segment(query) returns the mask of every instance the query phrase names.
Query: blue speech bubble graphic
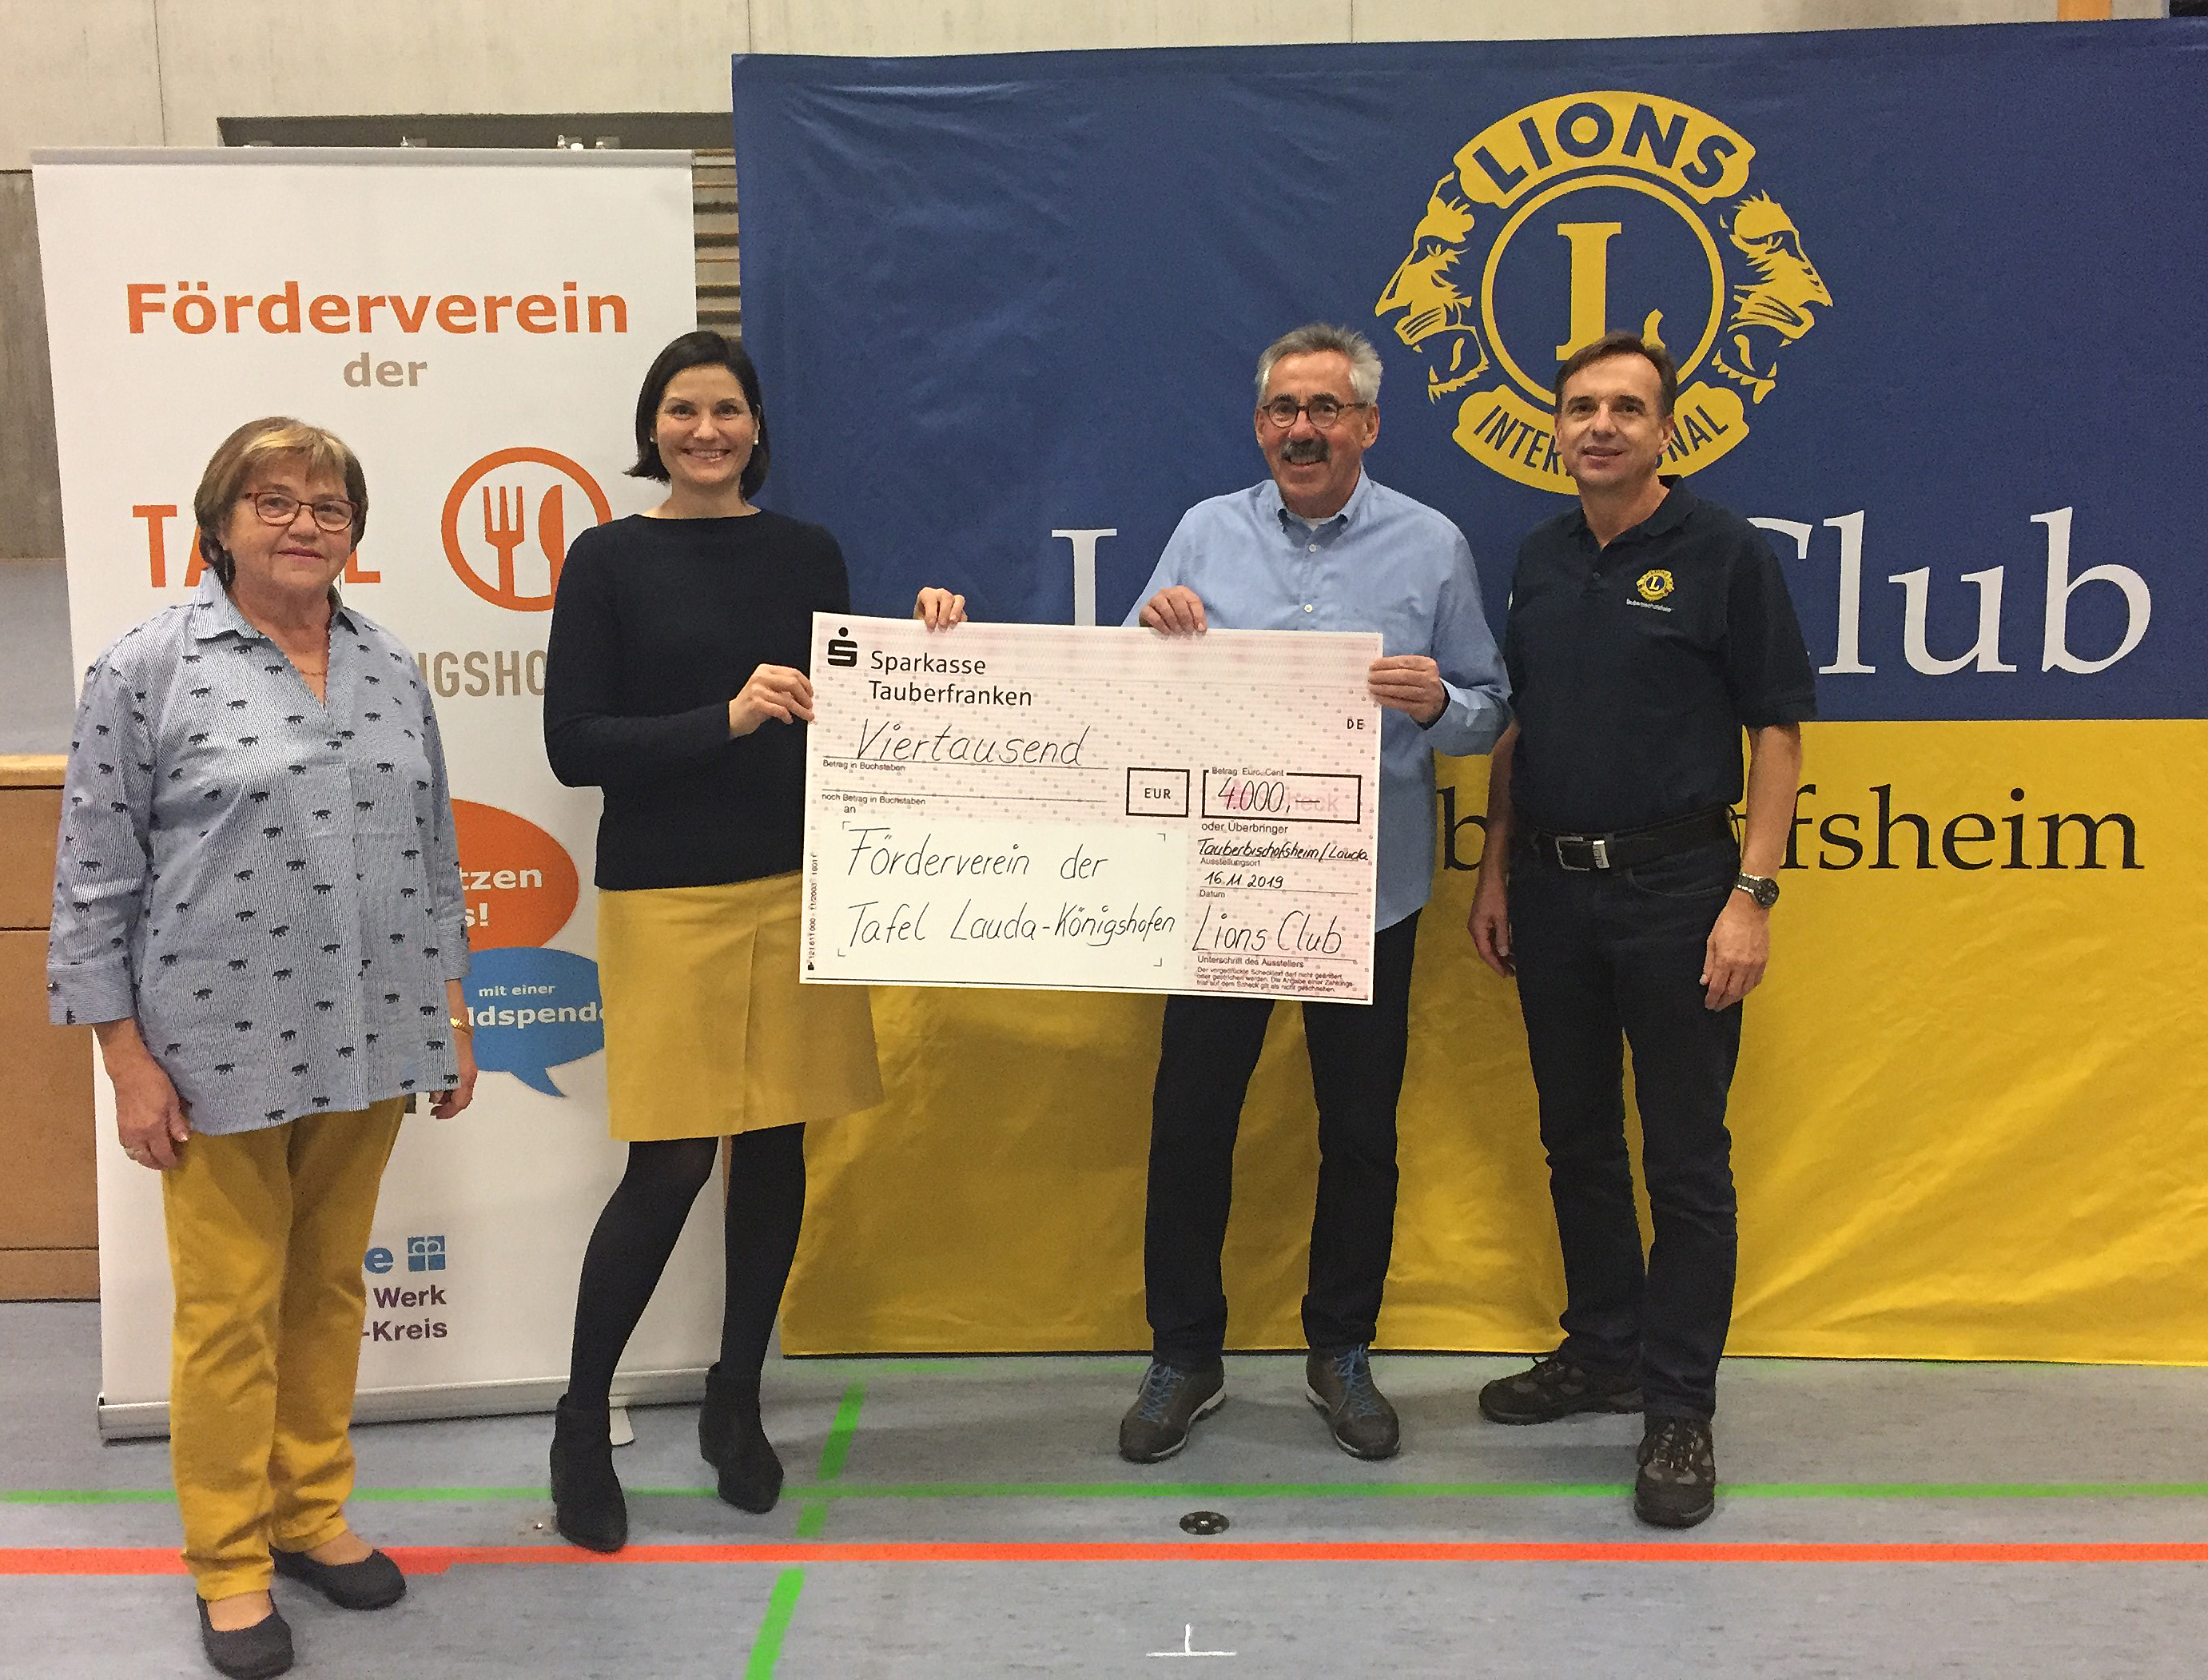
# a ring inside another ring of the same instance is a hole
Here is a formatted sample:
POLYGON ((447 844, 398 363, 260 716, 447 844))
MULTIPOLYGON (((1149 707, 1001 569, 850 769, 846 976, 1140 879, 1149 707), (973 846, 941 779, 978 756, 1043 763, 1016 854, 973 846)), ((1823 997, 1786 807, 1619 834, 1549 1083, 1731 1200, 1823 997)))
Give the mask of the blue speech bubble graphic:
POLYGON ((513 945, 475 953, 464 987, 475 1033, 474 1053, 480 1071, 508 1072, 531 1088, 557 1097, 565 1095, 549 1077, 549 1069, 597 1053, 604 1045, 597 965, 588 957, 555 949, 513 945))

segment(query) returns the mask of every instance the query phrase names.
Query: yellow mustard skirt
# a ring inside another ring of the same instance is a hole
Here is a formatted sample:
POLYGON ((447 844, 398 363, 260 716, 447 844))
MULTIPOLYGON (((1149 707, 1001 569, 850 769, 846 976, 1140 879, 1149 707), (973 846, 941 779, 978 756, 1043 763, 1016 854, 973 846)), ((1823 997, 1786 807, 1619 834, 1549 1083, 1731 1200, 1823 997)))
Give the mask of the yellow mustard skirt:
POLYGON ((751 881, 704 887, 603 891, 598 895, 598 946, 612 1137, 628 1142, 714 1137, 837 1117, 874 1106, 882 1100, 867 990, 863 987, 800 984, 801 874, 793 873, 751 881))

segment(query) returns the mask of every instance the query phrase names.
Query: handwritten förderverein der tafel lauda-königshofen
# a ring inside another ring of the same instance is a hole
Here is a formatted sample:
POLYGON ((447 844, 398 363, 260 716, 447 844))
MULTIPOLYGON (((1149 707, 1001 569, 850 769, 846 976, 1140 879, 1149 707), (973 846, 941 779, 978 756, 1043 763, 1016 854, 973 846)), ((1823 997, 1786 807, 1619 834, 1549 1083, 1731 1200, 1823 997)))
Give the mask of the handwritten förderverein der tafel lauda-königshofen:
POLYGON ((1377 634, 1221 631, 1179 637, 1139 629, 971 623, 933 633, 915 621, 815 615, 813 650, 815 720, 808 733, 802 979, 818 982, 993 986, 1370 1000, 1381 714, 1367 691, 1367 668, 1382 650, 1377 634))

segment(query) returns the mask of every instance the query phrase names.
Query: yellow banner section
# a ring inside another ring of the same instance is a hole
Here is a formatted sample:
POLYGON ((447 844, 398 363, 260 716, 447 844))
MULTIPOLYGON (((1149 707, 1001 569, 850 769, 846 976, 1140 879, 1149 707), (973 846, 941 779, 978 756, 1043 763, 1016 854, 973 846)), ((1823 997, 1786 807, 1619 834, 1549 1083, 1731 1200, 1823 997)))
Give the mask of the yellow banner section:
MULTIPOLYGON (((2208 983, 2208 879, 2195 855, 2208 823, 2208 722, 1814 724, 1767 981, 1751 999, 1731 1113, 1741 1199, 1742 1273, 1731 1352, 1742 1354, 2201 1363, 2208 1347, 2208 1057, 2199 1020, 2208 983)), ((791 1353, 1143 1348, 1141 1257, 1148 1112, 1161 1000, 1101 995, 880 989, 873 996, 888 1102, 868 1113, 811 1129, 812 1206, 783 1325, 791 1353)), ((1485 761, 1442 761, 1445 851, 1420 933, 1410 1065, 1401 1109, 1401 1198, 1382 1341, 1393 1348, 1532 1350, 1554 1344, 1562 1278, 1515 994, 1473 959, 1463 924, 1479 841, 1485 761)), ((1298 1010, 1280 1007, 1245 1113, 1226 1262, 1235 1347, 1296 1347, 1316 1166, 1315 1122, 1298 1010)))

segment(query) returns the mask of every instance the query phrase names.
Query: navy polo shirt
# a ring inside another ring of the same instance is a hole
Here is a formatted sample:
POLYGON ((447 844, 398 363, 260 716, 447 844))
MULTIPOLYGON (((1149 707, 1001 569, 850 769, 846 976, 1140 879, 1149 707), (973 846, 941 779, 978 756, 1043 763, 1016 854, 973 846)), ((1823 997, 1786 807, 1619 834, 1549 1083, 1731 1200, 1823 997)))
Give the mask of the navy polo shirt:
POLYGON ((1579 507, 1535 528, 1519 549, 1503 650, 1521 733, 1512 761, 1511 797, 1521 828, 1595 834, 1643 827, 1740 801, 1744 791, 1742 729, 1796 723, 1815 716, 1813 669, 1778 561, 1761 532, 1744 519, 1671 482, 1667 497, 1648 519, 1600 547, 1579 507))

